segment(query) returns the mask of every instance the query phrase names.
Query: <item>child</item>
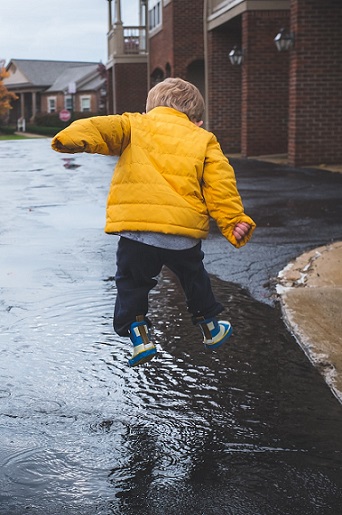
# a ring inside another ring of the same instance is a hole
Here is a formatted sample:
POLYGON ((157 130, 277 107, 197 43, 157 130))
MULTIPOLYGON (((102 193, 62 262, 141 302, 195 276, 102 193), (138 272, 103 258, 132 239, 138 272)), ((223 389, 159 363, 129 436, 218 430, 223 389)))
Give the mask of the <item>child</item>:
POLYGON ((202 330, 205 348, 216 349, 229 338, 232 332, 230 322, 216 320, 223 307, 214 297, 208 275, 204 267, 201 240, 208 236, 210 216, 214 219, 222 233, 235 247, 241 247, 249 240, 255 227, 253 220, 246 215, 237 189, 234 172, 213 134, 201 128, 204 109, 204 100, 197 88, 190 83, 178 78, 168 78, 151 89, 148 95, 145 114, 133 113, 95 117, 76 121, 52 138, 52 149, 67 153, 85 152, 119 156, 109 191, 105 232, 120 235, 117 252, 117 270, 116 275, 117 295, 114 314, 114 330, 121 336, 129 336, 133 345, 133 354, 128 366, 134 366, 147 362, 156 355, 156 348, 151 338, 149 329, 152 325, 147 315, 149 291, 157 284, 156 278, 164 265, 176 274, 183 288, 192 320, 202 330))

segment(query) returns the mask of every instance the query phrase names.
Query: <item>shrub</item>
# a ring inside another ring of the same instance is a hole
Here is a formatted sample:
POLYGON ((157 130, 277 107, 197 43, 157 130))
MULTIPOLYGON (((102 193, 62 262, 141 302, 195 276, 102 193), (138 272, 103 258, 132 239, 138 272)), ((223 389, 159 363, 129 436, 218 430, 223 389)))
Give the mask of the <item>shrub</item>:
POLYGON ((53 137, 55 135, 63 128, 61 127, 57 127, 41 126, 28 124, 26 127, 26 132, 34 134, 36 134, 44 136, 49 136, 53 137))
POLYGON ((45 127, 64 128, 74 121, 78 119, 89 118, 87 117, 96 116, 96 114, 91 112, 73 112, 69 121, 68 122, 64 122, 59 119, 59 113, 40 113, 36 114, 35 119, 35 125, 45 127))
POLYGON ((15 126, 1 125, 0 126, 0 133, 2 134, 11 135, 15 133, 16 129, 16 127, 15 126))

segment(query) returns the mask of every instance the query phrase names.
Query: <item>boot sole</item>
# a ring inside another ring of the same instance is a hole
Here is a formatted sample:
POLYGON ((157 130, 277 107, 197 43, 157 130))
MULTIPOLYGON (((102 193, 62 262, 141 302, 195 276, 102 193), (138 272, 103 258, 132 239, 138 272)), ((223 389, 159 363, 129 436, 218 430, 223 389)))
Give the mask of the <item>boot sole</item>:
POLYGON ((226 342, 231 335, 233 331, 232 327, 231 325, 229 329, 227 332, 220 341, 213 344, 204 344, 204 346, 206 349, 210 349, 210 350, 219 348, 222 344, 226 342))
POLYGON ((129 359, 128 362, 129 367, 132 367, 140 365, 145 363, 149 361, 154 358, 157 353, 156 349, 151 349, 142 352, 133 358, 129 359))

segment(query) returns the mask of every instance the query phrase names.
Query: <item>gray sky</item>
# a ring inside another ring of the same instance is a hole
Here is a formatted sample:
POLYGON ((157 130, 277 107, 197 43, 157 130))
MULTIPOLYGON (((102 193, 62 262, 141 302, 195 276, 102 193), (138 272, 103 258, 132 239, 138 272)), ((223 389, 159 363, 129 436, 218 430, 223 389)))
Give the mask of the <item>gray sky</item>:
MULTIPOLYGON (((10 59, 16 58, 25 59, 39 59, 93 61, 107 62, 108 0, 58 0, 54 1, 46 0, 0 0, 0 11, 1 15, 0 30, 0 60, 4 59, 8 63, 10 59)), ((123 25, 138 25, 139 0, 121 0, 123 25)))

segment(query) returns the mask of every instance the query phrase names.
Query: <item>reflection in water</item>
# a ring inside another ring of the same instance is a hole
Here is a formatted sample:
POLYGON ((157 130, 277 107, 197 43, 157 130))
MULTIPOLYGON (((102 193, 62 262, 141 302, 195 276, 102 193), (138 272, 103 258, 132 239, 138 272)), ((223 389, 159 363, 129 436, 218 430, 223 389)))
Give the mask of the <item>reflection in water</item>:
POLYGON ((197 329, 190 326, 189 320, 178 320, 184 310, 184 302, 169 273, 165 272, 159 291, 153 298, 153 314, 159 321, 156 329, 161 349, 159 360, 142 372, 134 373, 136 382, 129 395, 133 406, 130 423, 122 443, 126 451, 126 461, 111 470, 110 477, 121 503, 118 513, 285 513, 317 513, 341 499, 341 416, 339 407, 326 389, 315 371, 310 367, 272 308, 257 303, 237 287, 213 280, 216 292, 227 302, 229 315, 235 329, 231 343, 213 355, 202 349, 197 329), (321 420, 321 415, 328 404, 333 410, 321 420), (318 389, 322 398, 317 402, 318 389), (173 339, 176 332, 181 340, 173 339), (135 394, 140 401, 136 407, 135 394))
MULTIPOLYGON (((15 343, 6 353, 15 352, 15 367, 21 361, 28 361, 24 376, 17 375, 18 385, 1 389, 2 469, 2 503, 16 513, 17 507, 29 506, 33 513, 44 513, 46 496, 54 503, 53 513, 60 509, 85 513, 274 513, 318 512, 326 506, 337 506, 341 490, 339 471, 341 464, 341 413, 330 393, 286 331, 275 309, 256 302, 235 286, 213 279, 215 289, 226 304, 234 327, 234 336, 228 345, 214 353, 204 350, 198 330, 192 326, 185 312, 184 301, 170 273, 164 271, 160 285, 151 298, 152 317, 156 320, 155 335, 160 351, 157 360, 139 369, 127 369, 126 359, 130 352, 127 343, 111 334, 111 319, 115 289, 112 281, 103 281, 103 291, 92 289, 72 289, 61 299, 48 299, 44 312, 31 319, 24 345, 15 343), (102 333, 95 337, 99 327, 98 320, 102 320, 102 333)), ((16 323, 17 343, 26 325, 26 318, 16 323)), ((9 368, 6 372, 13 377, 16 372, 9 368)))
MULTIPOLYGON (((129 369, 126 363, 130 354, 129 341, 112 333, 112 318, 115 296, 115 239, 103 235, 101 215, 107 192, 103 177, 110 178, 113 161, 100 158, 102 174, 94 175, 94 161, 87 156, 76 156, 80 167, 77 171, 66 170, 59 156, 44 148, 44 141, 25 143, 18 159, 32 164, 32 173, 27 173, 27 166, 18 167, 11 182, 0 174, 0 186, 8 193, 0 201, 1 211, 6 214, 0 233, 1 256, 0 321, 0 515, 112 514, 167 515, 215 514, 251 515, 340 513, 342 497, 342 411, 316 370, 312 368, 281 320, 279 309, 257 302, 238 286, 212 278, 217 297, 227 306, 227 316, 232 323, 235 334, 224 347, 213 353, 204 349, 199 330, 191 325, 182 294, 171 273, 164 269, 158 286, 151 294, 151 315, 159 354, 155 360, 138 369, 129 369), (32 144, 46 160, 33 166, 32 144)), ((10 171, 13 160, 9 150, 6 163, 10 171)))

